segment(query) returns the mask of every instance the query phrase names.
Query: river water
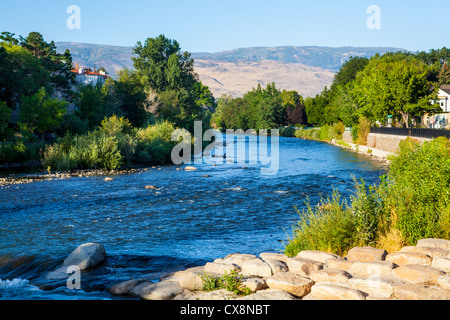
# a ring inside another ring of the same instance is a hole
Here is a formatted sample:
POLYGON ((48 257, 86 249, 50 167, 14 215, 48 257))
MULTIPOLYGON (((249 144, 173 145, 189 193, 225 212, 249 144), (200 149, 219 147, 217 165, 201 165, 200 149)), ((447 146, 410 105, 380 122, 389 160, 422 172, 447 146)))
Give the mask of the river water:
POLYGON ((0 300, 27 299, 63 300, 80 299, 118 299, 107 292, 107 287, 132 278, 146 278, 155 282, 168 273, 194 266, 237 252, 257 255, 262 252, 281 252, 292 233, 292 226, 299 216, 295 206, 301 211, 307 198, 314 204, 319 202, 321 196, 330 195, 334 187, 347 196, 353 189, 353 176, 371 183, 377 183, 387 166, 367 156, 361 155, 324 143, 293 138, 280 138, 280 165, 276 175, 262 175, 259 164, 239 164, 227 162, 214 166, 209 164, 197 165, 197 171, 176 170, 176 166, 153 168, 132 174, 114 176, 114 182, 104 182, 104 176, 45 181, 0 188, 0 300), (88 242, 103 243, 107 253, 107 259, 99 268, 81 275, 81 290, 68 290, 65 280, 46 280, 47 273, 60 267, 65 258, 78 246, 88 242), (155 185, 159 190, 145 190, 145 185, 155 185))

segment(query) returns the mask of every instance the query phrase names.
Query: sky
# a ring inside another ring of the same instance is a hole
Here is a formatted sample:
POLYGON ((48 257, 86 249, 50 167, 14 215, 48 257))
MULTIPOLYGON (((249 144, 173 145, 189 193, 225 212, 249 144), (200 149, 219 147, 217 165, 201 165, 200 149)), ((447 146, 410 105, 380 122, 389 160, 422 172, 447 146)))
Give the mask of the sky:
POLYGON ((403 0, 307 0, 141 0, 120 1, 116 0, 2 0, 0 7, 0 32, 5 31, 24 36, 33 31, 41 32, 46 40, 128 46, 133 46, 139 41, 162 34, 179 42, 183 51, 194 52, 216 52, 247 47, 301 46, 318 46, 339 47, 343 46, 370 47, 378 46, 399 48, 414 51, 427 51, 450 46, 450 25, 447 18, 448 0, 409 1, 403 0), (79 8, 79 13, 67 9, 74 5, 79 8))

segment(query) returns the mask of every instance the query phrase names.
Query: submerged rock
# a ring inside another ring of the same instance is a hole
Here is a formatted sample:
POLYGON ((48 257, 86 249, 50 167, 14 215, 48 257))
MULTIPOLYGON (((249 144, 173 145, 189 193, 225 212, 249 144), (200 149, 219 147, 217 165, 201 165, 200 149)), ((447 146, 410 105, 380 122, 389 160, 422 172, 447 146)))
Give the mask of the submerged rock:
POLYGON ((89 269, 95 267, 105 260, 106 256, 106 252, 104 247, 100 244, 96 243, 87 243, 82 245, 81 245, 70 254, 65 260, 63 264, 65 267, 73 265, 78 266, 82 270, 89 269))

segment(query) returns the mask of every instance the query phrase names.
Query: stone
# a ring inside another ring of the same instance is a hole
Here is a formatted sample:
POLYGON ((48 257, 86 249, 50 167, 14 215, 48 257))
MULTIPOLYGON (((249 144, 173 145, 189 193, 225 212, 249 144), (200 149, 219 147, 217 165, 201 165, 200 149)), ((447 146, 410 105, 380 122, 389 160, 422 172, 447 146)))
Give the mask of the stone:
POLYGON ((253 292, 254 292, 265 289, 268 287, 266 282, 263 278, 255 277, 250 277, 248 278, 244 278, 242 282, 242 284, 243 286, 248 288, 253 292))
POLYGON ((394 288, 394 294, 397 299, 402 300, 450 300, 450 291, 436 287, 429 287, 421 285, 411 284, 403 284, 394 288))
POLYGON ((437 281, 439 286, 443 288, 443 289, 450 290, 450 275, 445 275, 438 277, 437 281))
POLYGON ((437 281, 440 276, 445 275, 445 273, 436 269, 432 267, 428 267, 412 265, 407 265, 405 266, 401 266, 393 270, 392 274, 399 279, 408 282, 415 284, 422 285, 436 285, 437 281))
POLYGON ((422 239, 417 242, 417 246, 420 247, 425 247, 438 248, 443 249, 450 253, 450 240, 438 239, 428 238, 430 239, 422 239))
POLYGON ((172 281, 162 281, 164 282, 152 283, 143 283, 133 288, 130 292, 134 295, 139 297, 145 300, 172 300, 176 296, 184 292, 183 288, 177 283, 172 281))
POLYGON ((282 290, 287 292, 293 295, 298 297, 302 297, 306 295, 310 292, 311 288, 313 285, 313 281, 294 273, 288 272, 280 272, 271 277, 266 280, 268 287, 272 289, 282 290))
POLYGON ((270 265, 258 258, 254 258, 256 259, 250 259, 243 263, 242 267, 242 271, 241 271, 244 276, 254 276, 266 278, 271 276, 273 275, 271 266, 270 265))
POLYGON ((258 301, 265 300, 296 300, 300 299, 296 297, 287 292, 282 290, 272 289, 265 289, 267 290, 262 290, 250 295, 241 297, 234 299, 235 300, 254 300, 258 301))
POLYGON ((228 291, 224 289, 219 289, 221 290, 217 290, 208 292, 196 292, 192 295, 189 296, 187 300, 217 301, 224 300, 228 300, 237 298, 238 296, 232 292, 228 291))
POLYGON ((127 281, 119 283, 109 288, 108 290, 111 294, 119 296, 129 295, 131 290, 137 286, 145 282, 150 283, 148 280, 144 279, 132 279, 127 281))
POLYGON ((325 267, 324 268, 330 269, 334 269, 341 270, 349 272, 350 271, 352 266, 354 263, 354 261, 350 261, 346 260, 331 258, 333 259, 326 259, 325 267))
POLYGON ((435 257, 432 261, 432 267, 443 271, 447 273, 450 273, 450 259, 441 257, 435 257))
POLYGON ((63 264, 65 267, 74 265, 79 267, 81 271, 92 268, 97 266, 106 259, 106 253, 105 249, 102 244, 94 243, 87 243, 82 245, 81 245, 70 254, 65 260, 63 264))
POLYGON ((159 188, 157 187, 152 185, 149 185, 145 186, 145 189, 150 190, 156 190, 159 188))
POLYGON ((61 267, 53 271, 47 273, 45 278, 48 279, 54 280, 58 280, 65 279, 69 277, 69 273, 67 273, 67 270, 68 266, 63 266, 65 267, 61 267))
POLYGON ((387 255, 386 257, 386 261, 391 262, 399 266, 404 265, 418 265, 427 266, 431 265, 432 261, 431 257, 423 253, 415 252, 395 252, 397 253, 392 253, 387 255))
POLYGON ((196 167, 188 166, 183 169, 187 171, 193 171, 198 169, 196 167))
POLYGON ((273 260, 278 260, 284 262, 288 262, 286 261, 290 258, 289 257, 281 253, 280 253, 264 252, 266 253, 262 253, 259 255, 262 260, 272 259, 273 260))
POLYGON ((104 180, 104 181, 109 182, 114 180, 114 179, 110 177, 106 177, 104 180))
POLYGON ((372 247, 367 246, 365 247, 356 247, 349 250, 347 257, 348 260, 352 261, 367 262, 380 261, 384 261, 387 254, 388 254, 386 250, 374 248, 372 247))
POLYGON ((297 274, 308 278, 313 271, 317 271, 323 269, 324 264, 320 262, 296 257, 297 258, 292 258, 288 259, 287 264, 289 271, 289 272, 297 274))
POLYGON ((411 246, 407 246, 405 247, 404 247, 400 250, 397 252, 414 252, 426 254, 432 258, 437 257, 446 257, 448 253, 447 250, 445 250, 441 248, 423 247, 411 246))
POLYGON ((354 276, 368 277, 373 276, 381 277, 382 276, 386 276, 390 275, 395 266, 392 262, 381 261, 365 262, 355 261, 351 266, 348 272, 354 276))
POLYGON ((232 263, 228 263, 208 262, 204 267, 204 272, 207 273, 216 273, 220 274, 229 273, 233 271, 240 272, 241 270, 240 266, 237 265, 232 263))
POLYGON ((405 283, 393 277, 370 277, 366 278, 358 277, 354 277, 347 283, 352 287, 364 293, 368 294, 371 298, 382 299, 388 299, 393 297, 394 293, 394 287, 405 283))
MULTIPOLYGON (((181 287, 191 291, 201 290, 203 283, 201 276, 201 274, 196 272, 186 272, 179 276, 180 277, 178 282, 181 287)), ((166 280, 170 282, 170 279, 166 280)))
POLYGON ((322 270, 312 272, 310 276, 310 279, 314 281, 315 283, 322 282, 330 282, 343 283, 347 283, 350 278, 352 278, 351 274, 345 271, 341 270, 326 269, 322 269, 322 270))
POLYGON ((342 257, 338 256, 338 255, 320 251, 310 250, 304 250, 300 252, 299 252, 297 256, 297 258, 299 258, 311 260, 320 262, 324 264, 326 261, 326 259, 334 258, 337 259, 343 259, 342 257))
POLYGON ((230 263, 235 264, 241 267, 241 269, 243 265, 246 261, 250 260, 257 259, 259 258, 255 255, 247 254, 236 253, 235 253, 227 255, 225 258, 222 259, 222 263, 230 263))
POLYGON ((282 260, 269 259, 265 259, 264 262, 265 262, 271 267, 272 273, 273 274, 280 272, 288 272, 289 270, 285 262, 281 261, 282 260))
POLYGON ((316 300, 365 300, 365 296, 362 292, 358 290, 341 284, 322 282, 314 285, 311 289, 311 297, 316 300))

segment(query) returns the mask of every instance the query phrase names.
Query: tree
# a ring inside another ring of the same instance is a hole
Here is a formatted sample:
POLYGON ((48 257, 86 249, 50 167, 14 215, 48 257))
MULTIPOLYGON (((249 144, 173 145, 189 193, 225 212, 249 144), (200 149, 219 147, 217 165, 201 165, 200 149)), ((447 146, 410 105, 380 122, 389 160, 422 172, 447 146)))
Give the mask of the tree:
POLYGON ((450 69, 448 66, 447 62, 444 62, 444 63, 438 75, 439 85, 449 85, 450 83, 450 69))
POLYGON ((327 114, 326 109, 329 104, 329 99, 330 91, 326 86, 323 91, 319 94, 317 94, 314 98, 308 97, 305 101, 305 106, 308 122, 310 124, 317 125, 321 125, 329 123, 326 116, 327 114))
POLYGON ((0 101, 0 141, 4 141, 8 139, 12 133, 12 130, 9 129, 9 124, 12 112, 10 108, 8 108, 4 102, 0 101))
POLYGON ((28 132, 32 132, 37 134, 41 134, 52 131, 60 127, 63 120, 63 117, 67 111, 67 107, 68 103, 65 101, 58 101, 57 99, 53 99, 48 96, 44 88, 41 88, 37 93, 31 96, 25 97, 22 99, 22 103, 20 107, 19 120, 19 125, 28 132))
POLYGON ((306 112, 304 103, 303 98, 298 92, 293 90, 292 91, 282 90, 281 95, 283 108, 285 111, 285 118, 283 124, 288 125, 307 124, 306 112))
POLYGON ((353 93, 355 100, 360 107, 359 114, 374 120, 384 121, 387 115, 397 115, 401 116, 406 126, 409 127, 411 116, 419 116, 426 112, 438 112, 438 108, 430 102, 436 100, 436 90, 431 90, 433 85, 429 80, 429 75, 433 68, 429 66, 414 56, 400 54, 391 54, 372 58, 366 68, 358 74, 353 93))
POLYGON ((340 86, 344 86, 349 83, 353 81, 356 77, 357 73, 363 70, 368 63, 370 59, 363 57, 350 57, 350 59, 344 63, 337 74, 335 75, 333 83, 330 90, 334 91, 335 87, 340 86))

